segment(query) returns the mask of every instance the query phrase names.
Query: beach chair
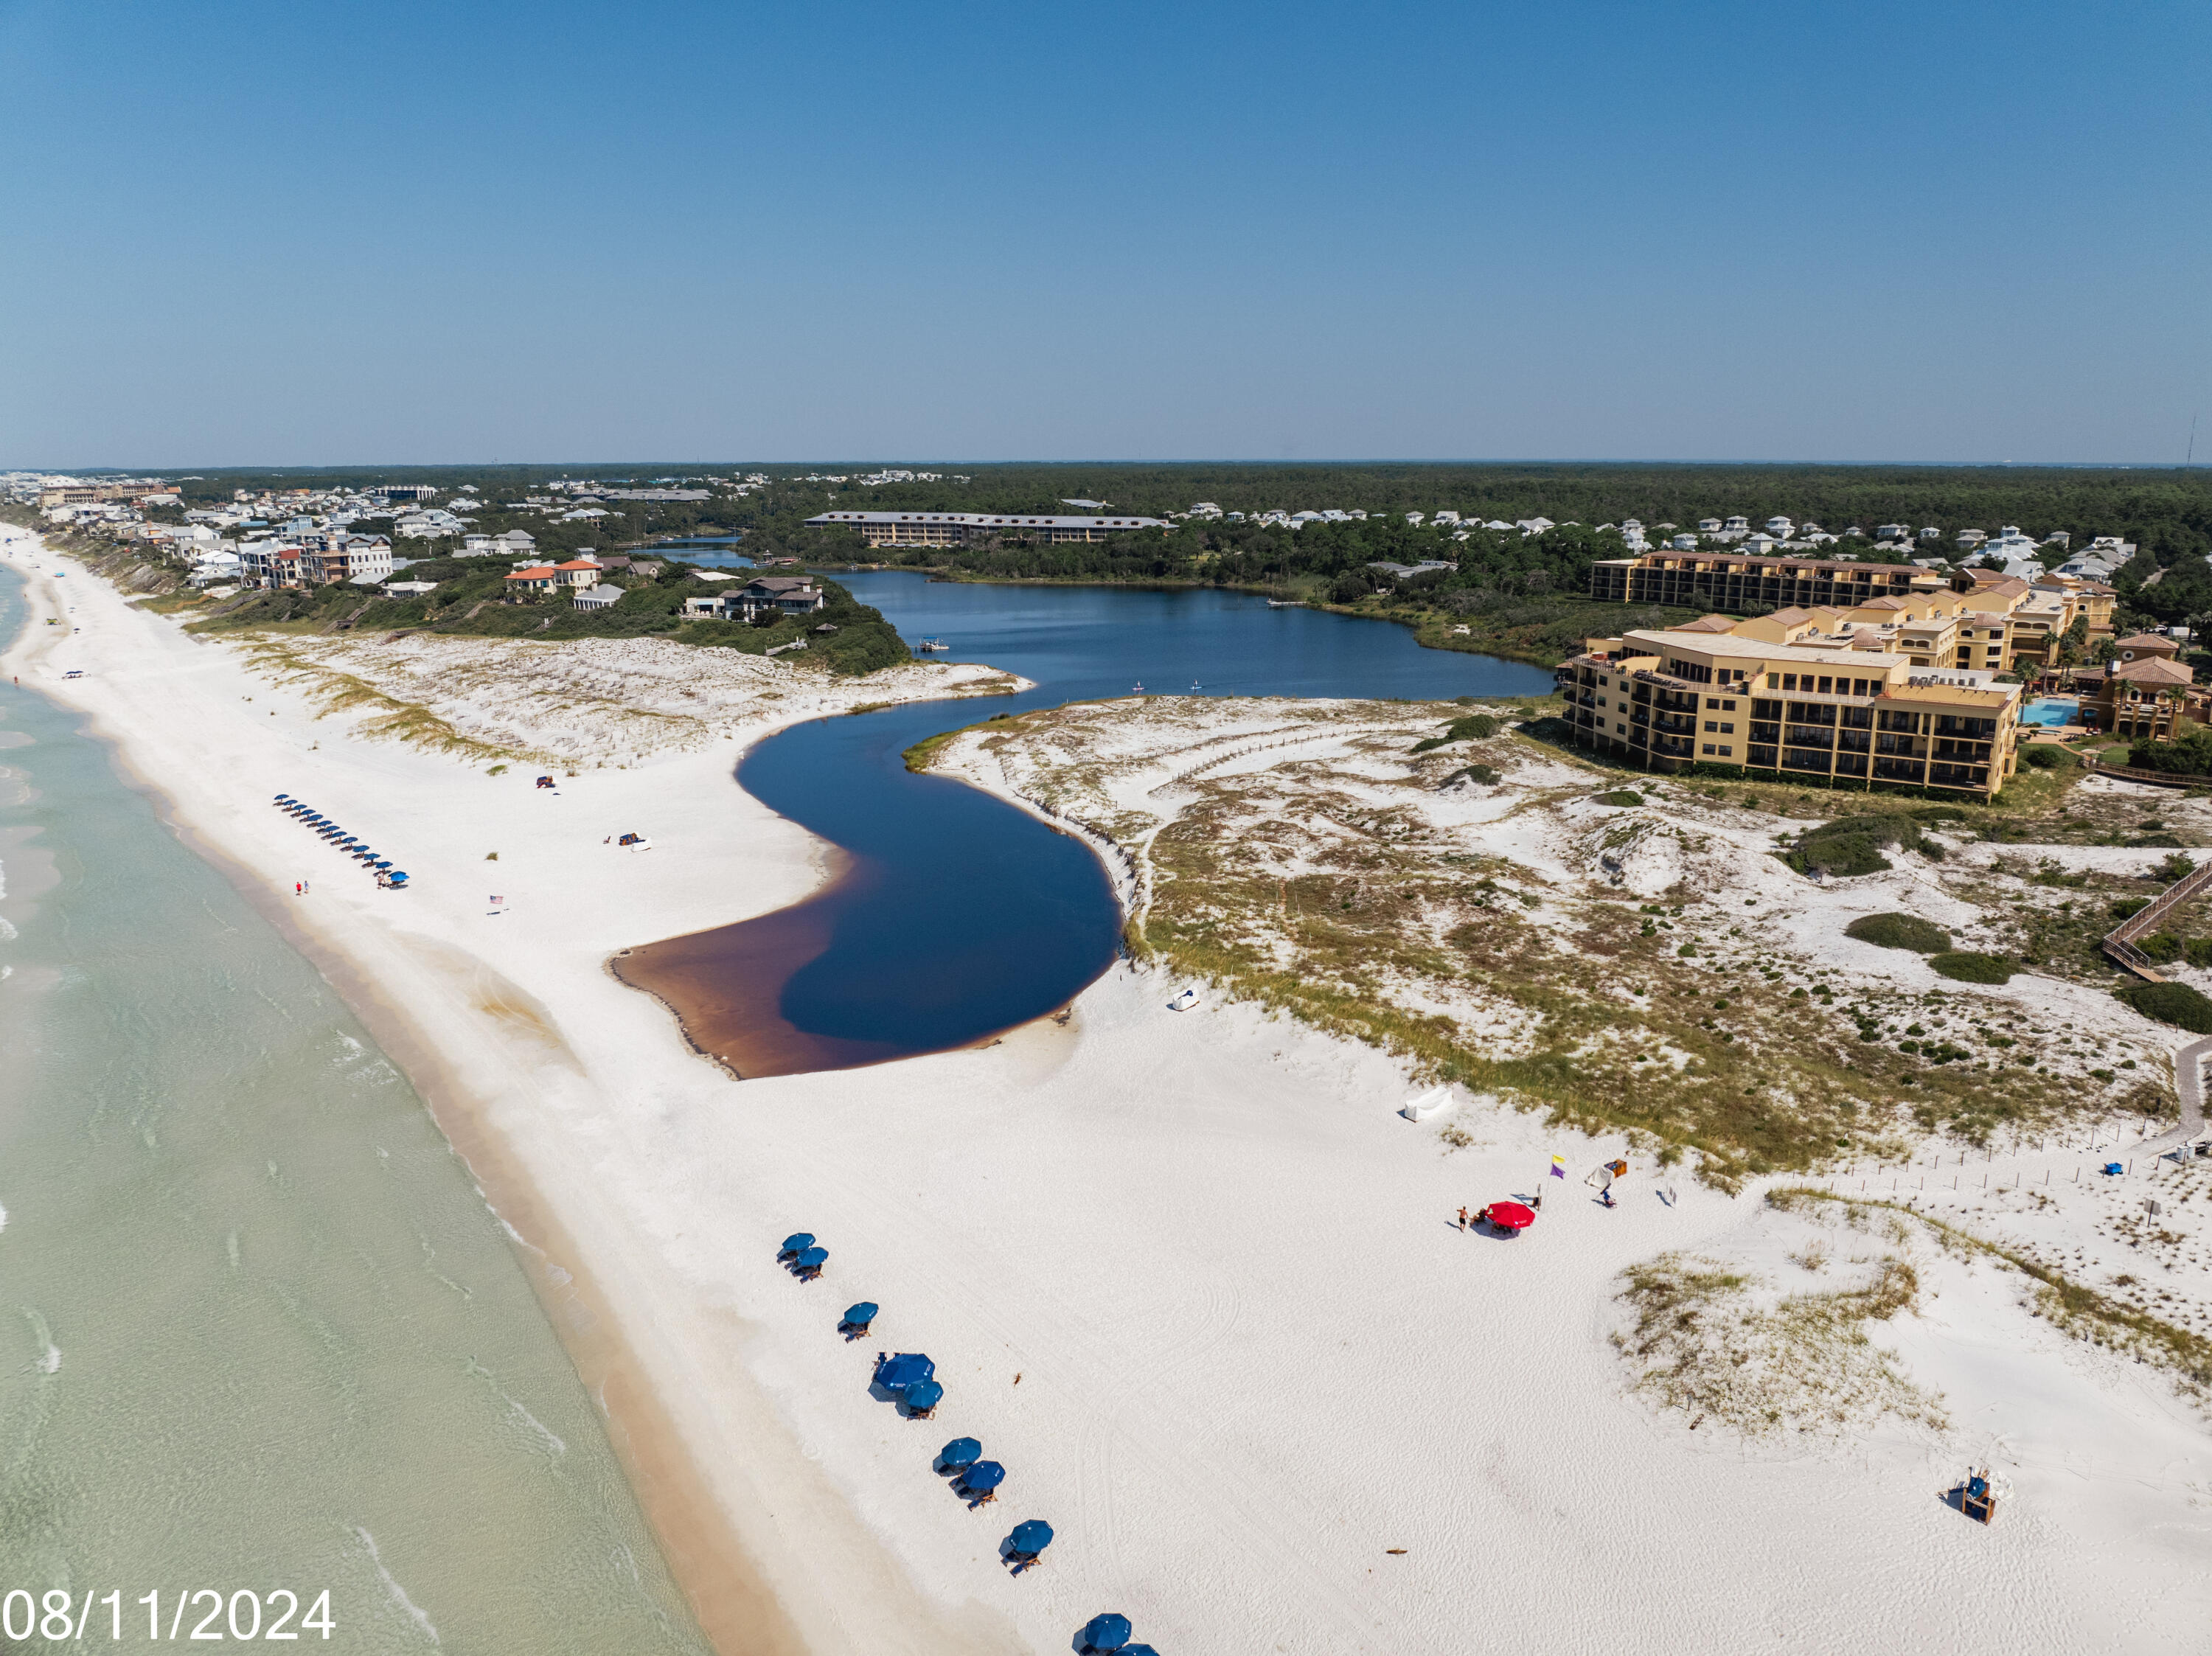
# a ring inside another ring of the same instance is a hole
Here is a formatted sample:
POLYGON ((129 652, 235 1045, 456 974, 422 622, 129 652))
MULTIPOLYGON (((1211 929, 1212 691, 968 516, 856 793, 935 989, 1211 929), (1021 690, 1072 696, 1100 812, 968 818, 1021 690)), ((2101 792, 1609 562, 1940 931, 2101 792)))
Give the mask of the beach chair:
POLYGON ((1986 1526, 1993 1522, 1996 1502, 1996 1494, 1985 1473, 1978 1472, 1969 1477, 1961 1490, 1960 1511, 1966 1516, 1986 1526))

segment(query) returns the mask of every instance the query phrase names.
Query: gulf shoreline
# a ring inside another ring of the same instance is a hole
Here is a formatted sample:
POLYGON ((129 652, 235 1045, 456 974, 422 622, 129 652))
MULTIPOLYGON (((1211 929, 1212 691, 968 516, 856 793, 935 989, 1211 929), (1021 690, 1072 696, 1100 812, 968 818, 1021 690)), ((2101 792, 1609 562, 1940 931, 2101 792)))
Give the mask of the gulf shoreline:
MULTIPOLYGON (((0 667, 77 717, 126 786, 148 800, 161 824, 216 870, 323 976, 407 1079, 507 1231, 543 1312, 595 1402, 626 1478, 702 1630, 720 1656, 804 1656, 806 1652, 860 1647, 801 1627, 732 1518, 728 1485, 716 1489, 668 1401, 670 1362, 653 1363, 634 1293, 609 1286, 519 1149, 512 1125, 501 1121, 451 1042, 440 1042, 422 1016, 392 993, 363 937, 317 924, 231 840, 211 829, 173 774, 160 775, 159 738, 91 694, 64 695, 49 660, 73 634, 42 635, 42 622, 67 610, 53 575, 9 562, 25 582, 23 628, 0 652, 0 667)), ((72 559, 70 597, 84 630, 137 623, 181 637, 72 559)), ((775 817, 801 843, 791 848, 803 895, 836 878, 838 849, 775 817)), ((475 963, 479 986, 558 1042, 557 1022, 521 987, 475 963)), ((883 1647, 931 1653, 966 1647, 939 1639, 909 1600, 891 1620, 906 1635, 883 1647)), ((729 1071, 691 1041, 676 1008, 627 984, 623 993, 651 1008, 686 1056, 729 1071)), ((811 709, 764 724, 720 762, 733 792, 735 761, 755 742, 823 712, 811 709)), ((773 1404, 757 1394, 745 1400, 751 1427, 773 1423, 773 1404)), ((765 1459, 805 1462, 799 1444, 787 1441, 765 1459)), ((896 1568, 879 1560, 882 1575, 896 1580, 896 1568)), ((213 664, 244 670, 212 650, 213 664)), ((47 566, 68 555, 41 551, 47 566)), ((601 961, 610 980, 615 954, 601 961)), ((720 1382, 744 1375, 739 1363, 720 1382)))

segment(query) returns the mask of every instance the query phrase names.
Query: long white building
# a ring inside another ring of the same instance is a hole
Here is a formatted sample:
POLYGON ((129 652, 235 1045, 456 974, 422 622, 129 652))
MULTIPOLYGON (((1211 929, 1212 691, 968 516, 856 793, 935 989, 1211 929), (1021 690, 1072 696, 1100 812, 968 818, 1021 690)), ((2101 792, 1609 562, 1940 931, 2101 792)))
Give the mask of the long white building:
POLYGON ((1088 542, 1102 540, 1111 535, 1169 527, 1164 520, 1153 518, 1129 517, 870 512, 830 512, 806 519, 806 526, 818 528, 846 527, 858 530, 870 545, 959 545, 983 534, 998 533, 1051 542, 1088 542))

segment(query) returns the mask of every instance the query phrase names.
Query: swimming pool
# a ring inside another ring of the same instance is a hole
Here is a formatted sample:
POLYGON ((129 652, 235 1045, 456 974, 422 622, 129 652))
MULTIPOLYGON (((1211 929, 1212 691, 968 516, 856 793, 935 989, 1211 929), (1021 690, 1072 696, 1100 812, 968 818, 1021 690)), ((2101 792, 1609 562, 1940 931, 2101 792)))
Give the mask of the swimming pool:
POLYGON ((2069 696, 2045 696, 2033 699, 2023 709, 2020 718, 2022 724, 2046 727, 2058 727, 2078 722, 2080 711, 2080 698, 2069 696))

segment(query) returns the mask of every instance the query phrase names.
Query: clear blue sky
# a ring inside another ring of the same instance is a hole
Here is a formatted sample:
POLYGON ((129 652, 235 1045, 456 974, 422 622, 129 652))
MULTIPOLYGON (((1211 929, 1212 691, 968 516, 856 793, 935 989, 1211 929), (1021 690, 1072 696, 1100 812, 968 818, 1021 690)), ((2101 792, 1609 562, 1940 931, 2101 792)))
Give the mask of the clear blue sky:
POLYGON ((2179 461, 2196 409, 2212 453, 2211 9, 2198 0, 2142 4, 1778 3, 1126 4, 362 3, 0 0, 0 149, 9 185, 0 240, 0 464, 145 465, 611 458, 1607 458, 2179 461))

